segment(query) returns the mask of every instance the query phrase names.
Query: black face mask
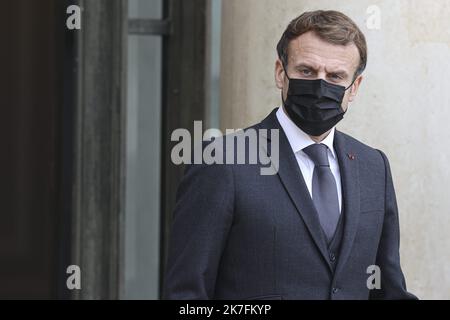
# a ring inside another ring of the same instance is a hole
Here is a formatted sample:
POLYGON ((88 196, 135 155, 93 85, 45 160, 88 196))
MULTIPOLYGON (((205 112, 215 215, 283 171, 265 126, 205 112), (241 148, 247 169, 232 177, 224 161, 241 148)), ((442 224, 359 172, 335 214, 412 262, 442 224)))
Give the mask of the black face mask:
POLYGON ((343 119, 345 112, 342 107, 342 102, 346 91, 352 86, 354 82, 347 88, 337 85, 329 83, 321 79, 314 80, 292 79, 288 77, 285 70, 285 73, 289 80, 289 86, 287 95, 287 99, 283 102, 286 112, 294 123, 302 130, 306 133, 312 136, 320 136, 332 128, 343 119))

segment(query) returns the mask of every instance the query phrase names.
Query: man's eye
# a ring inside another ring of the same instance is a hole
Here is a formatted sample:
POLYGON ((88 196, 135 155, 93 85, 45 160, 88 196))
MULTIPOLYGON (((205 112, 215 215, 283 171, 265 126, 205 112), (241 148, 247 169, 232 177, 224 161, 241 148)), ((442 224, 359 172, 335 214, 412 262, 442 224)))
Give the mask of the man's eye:
POLYGON ((311 70, 306 69, 302 69, 304 70, 301 70, 302 75, 308 76, 311 75, 311 70))
POLYGON ((337 74, 332 74, 331 77, 333 80, 340 80, 343 78, 337 74))

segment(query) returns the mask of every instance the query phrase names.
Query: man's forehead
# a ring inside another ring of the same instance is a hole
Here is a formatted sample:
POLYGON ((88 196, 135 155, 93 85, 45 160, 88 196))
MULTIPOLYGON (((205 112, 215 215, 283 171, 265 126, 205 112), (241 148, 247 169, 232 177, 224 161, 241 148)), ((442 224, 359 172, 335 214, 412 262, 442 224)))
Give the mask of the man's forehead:
POLYGON ((323 40, 311 33, 306 33, 289 42, 289 52, 288 50, 289 63, 296 65, 303 63, 307 63, 317 67, 324 66, 335 69, 338 68, 345 68, 351 70, 356 69, 359 63, 359 52, 355 44, 351 43, 347 45, 338 45, 332 44, 323 40))

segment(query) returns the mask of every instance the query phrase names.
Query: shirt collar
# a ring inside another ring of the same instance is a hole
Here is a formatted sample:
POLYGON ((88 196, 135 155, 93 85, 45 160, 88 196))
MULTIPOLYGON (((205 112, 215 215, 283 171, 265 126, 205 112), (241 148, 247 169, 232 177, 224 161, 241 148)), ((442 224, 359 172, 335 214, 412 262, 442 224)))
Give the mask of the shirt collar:
MULTIPOLYGON (((310 136, 300 129, 287 115, 282 107, 279 107, 276 115, 280 124, 284 131, 287 137, 292 149, 294 153, 301 151, 305 148, 315 143, 310 137, 310 136)), ((326 145, 331 152, 334 159, 336 156, 333 144, 334 144, 335 128, 334 126, 330 133, 321 143, 326 145)))

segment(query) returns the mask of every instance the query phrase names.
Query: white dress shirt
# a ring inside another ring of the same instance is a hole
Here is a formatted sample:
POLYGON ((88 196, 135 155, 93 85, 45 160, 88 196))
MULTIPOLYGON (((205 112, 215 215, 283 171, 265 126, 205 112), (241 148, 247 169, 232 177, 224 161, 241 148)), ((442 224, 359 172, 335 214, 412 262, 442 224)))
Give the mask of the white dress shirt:
MULTIPOLYGON (((292 149, 295 155, 307 187, 312 198, 312 181, 315 164, 303 150, 305 148, 315 143, 308 135, 295 125, 295 124, 288 116, 282 107, 279 107, 276 115, 279 122, 286 135, 292 149)), ((321 143, 325 144, 328 148, 328 158, 331 170, 336 182, 339 204, 339 210, 342 211, 342 199, 341 180, 338 160, 333 146, 335 131, 335 126, 330 133, 321 143)))

